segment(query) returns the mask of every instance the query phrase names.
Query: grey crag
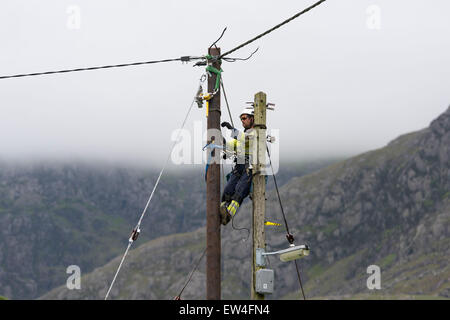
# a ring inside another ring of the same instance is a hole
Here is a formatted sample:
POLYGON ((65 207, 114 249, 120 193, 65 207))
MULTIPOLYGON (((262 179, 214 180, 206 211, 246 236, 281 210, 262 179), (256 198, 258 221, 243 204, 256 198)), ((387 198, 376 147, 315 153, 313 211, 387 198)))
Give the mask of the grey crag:
MULTIPOLYGON (((281 194, 290 227, 297 244, 308 243, 311 248, 311 255, 299 261, 307 298, 401 298, 450 298, 450 108, 449 108, 425 129, 400 136, 385 147, 340 162, 314 173, 292 179, 282 187, 281 194), (369 290, 366 285, 367 269, 372 264, 381 268, 381 290, 369 290)), ((190 233, 171 235, 150 241, 130 253, 111 295, 111 299, 171 299, 178 293, 194 263, 204 248, 204 228, 190 233)), ((251 239, 245 241, 246 231, 236 231, 229 225, 223 228, 222 249, 223 265, 222 298, 227 299, 247 299, 250 294, 250 275, 251 239)), ((81 290, 68 290, 64 287, 56 288, 41 298, 47 299, 102 299, 121 257, 117 257, 106 265, 83 277, 81 290)), ((269 267, 275 270, 275 292, 269 299, 299 298, 297 277, 293 263, 283 263, 271 257, 269 267)), ((205 274, 204 262, 183 294, 185 299, 205 299, 205 274)), ((267 247, 269 251, 287 247, 283 227, 266 229, 267 247)), ((269 220, 282 222, 281 215, 275 192, 268 192, 266 213, 269 220)), ((251 202, 246 201, 234 222, 237 227, 250 227, 251 202)))

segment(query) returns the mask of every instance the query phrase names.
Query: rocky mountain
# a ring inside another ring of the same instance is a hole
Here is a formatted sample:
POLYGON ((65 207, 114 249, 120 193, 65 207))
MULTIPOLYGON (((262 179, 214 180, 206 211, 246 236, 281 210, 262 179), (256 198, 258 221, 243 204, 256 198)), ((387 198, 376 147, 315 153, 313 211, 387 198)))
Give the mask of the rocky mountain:
MULTIPOLYGON (((296 239, 296 244, 308 243, 312 254, 298 261, 307 298, 406 298, 450 298, 450 107, 425 129, 400 136, 386 146, 334 164, 308 175, 293 178, 281 188, 281 196, 291 231, 296 239), (373 264, 380 268, 380 289, 368 289, 367 282, 370 275, 367 268, 373 264)), ((178 294, 193 266, 204 250, 205 242, 204 228, 189 233, 170 235, 153 240, 130 252, 111 294, 111 299, 171 299, 178 294)), ((222 298, 227 299, 248 299, 250 294, 251 242, 245 230, 234 230, 230 224, 222 229, 222 298)), ((64 286, 55 289, 40 298, 47 299, 103 299, 109 284, 119 263, 119 256, 107 264, 82 277, 80 290, 69 290, 64 286)), ((293 262, 285 263, 271 257, 269 267, 275 271, 275 293, 268 299, 299 298, 299 285, 293 262)), ((205 299, 205 260, 183 293, 183 299, 205 299)), ((267 252, 287 247, 283 228, 266 227, 267 252)), ((267 191, 266 213, 269 220, 282 221, 276 194, 267 191)), ((251 201, 246 201, 234 222, 237 227, 250 227, 251 201)))
MULTIPOLYGON (((83 274, 103 265, 124 251, 131 230, 136 225, 160 171, 153 169, 147 170, 115 165, 94 165, 89 163, 35 162, 12 163, 3 161, 0 166, 0 240, 0 295, 13 299, 28 299, 35 298, 64 283, 69 276, 65 271, 70 264, 79 266, 83 274)), ((204 167, 185 167, 175 170, 169 166, 162 178, 143 221, 141 234, 137 246, 149 240, 172 234, 193 231, 205 224, 205 194, 204 167)), ((293 166, 284 166, 280 173, 281 184, 294 176, 304 174, 328 165, 330 160, 293 166)))
MULTIPOLYGON (((121 168, 94 167, 81 164, 37 164, 23 165, 2 164, 0 174, 0 240, 2 244, 0 251, 0 293, 8 298, 33 298, 46 292, 60 283, 66 277, 66 267, 75 264, 87 271, 105 263, 118 254, 141 213, 158 174, 156 171, 132 170, 121 168)), ((191 219, 181 220, 185 202, 190 201, 196 205, 202 204, 202 191, 191 187, 189 193, 185 192, 186 188, 196 176, 191 173, 180 179, 173 175, 168 175, 161 183, 157 194, 158 200, 153 203, 148 216, 142 225, 147 231, 142 237, 147 240, 167 234, 192 230, 202 222, 202 210, 192 210, 191 219), (175 201, 170 195, 173 192, 179 195, 175 201)))

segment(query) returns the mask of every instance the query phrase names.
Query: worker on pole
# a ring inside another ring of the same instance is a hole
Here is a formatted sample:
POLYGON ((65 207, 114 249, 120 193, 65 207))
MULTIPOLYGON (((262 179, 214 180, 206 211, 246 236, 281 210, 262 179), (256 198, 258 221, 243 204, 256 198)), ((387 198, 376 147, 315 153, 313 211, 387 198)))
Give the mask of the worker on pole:
POLYGON ((227 122, 223 122, 221 126, 232 130, 232 140, 228 142, 224 141, 224 148, 228 151, 236 153, 235 164, 223 192, 220 206, 221 224, 226 225, 237 212, 245 198, 249 195, 252 183, 251 151, 250 153, 253 136, 254 116, 254 111, 252 107, 246 108, 241 112, 240 117, 241 122, 245 132, 241 132, 233 127, 227 122))

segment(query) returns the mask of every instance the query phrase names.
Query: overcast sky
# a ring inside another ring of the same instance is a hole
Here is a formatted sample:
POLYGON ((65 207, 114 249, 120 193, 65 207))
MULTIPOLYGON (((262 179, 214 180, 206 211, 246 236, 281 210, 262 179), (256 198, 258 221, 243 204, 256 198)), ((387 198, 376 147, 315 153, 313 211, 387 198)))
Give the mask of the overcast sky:
MULTIPOLYGON (((446 0, 423 1, 413 0, 329 0, 317 8, 248 46, 234 53, 233 57, 246 57, 259 46, 259 51, 248 61, 223 64, 223 78, 235 123, 239 124, 238 115, 246 101, 252 101, 255 92, 264 91, 277 110, 267 113, 268 128, 278 129, 281 160, 345 154, 350 155, 382 147, 401 134, 424 128, 450 105, 450 2, 446 0)), ((178 62, 162 64, 4 80, 0 80, 0 158, 53 159, 65 158, 132 161, 160 167, 170 151, 172 131, 179 128, 195 93, 204 68, 178 62)), ((0 75, 4 75, 172 58, 188 55, 203 55, 211 43, 218 38, 224 27, 228 28, 219 45, 224 52, 268 29, 312 4, 315 0, 279 1, 218 1, 74 0, 3 0, 0 4, 0 75)), ((202 121, 205 130, 205 111, 194 106, 185 128, 192 130, 194 122, 202 121)), ((229 120, 222 98, 222 120, 229 120)))

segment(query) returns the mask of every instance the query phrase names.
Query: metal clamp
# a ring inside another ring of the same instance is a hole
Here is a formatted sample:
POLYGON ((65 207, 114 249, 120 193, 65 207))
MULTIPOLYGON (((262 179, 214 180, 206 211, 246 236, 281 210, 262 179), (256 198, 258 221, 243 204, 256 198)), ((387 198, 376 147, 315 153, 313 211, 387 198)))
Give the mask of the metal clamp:
POLYGON ((256 262, 256 266, 261 267, 265 267, 266 265, 265 251, 263 248, 256 248, 256 253, 255 258, 256 262))
POLYGON ((133 242, 133 241, 137 240, 138 237, 140 233, 140 228, 138 227, 134 229, 133 230, 130 236, 129 242, 133 242))

